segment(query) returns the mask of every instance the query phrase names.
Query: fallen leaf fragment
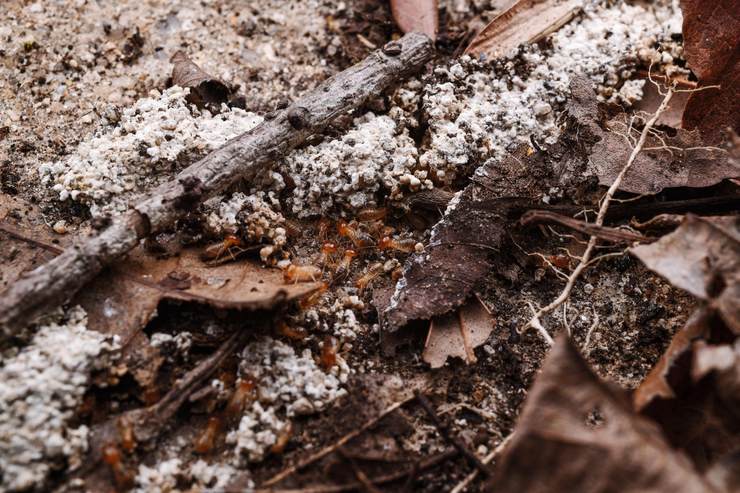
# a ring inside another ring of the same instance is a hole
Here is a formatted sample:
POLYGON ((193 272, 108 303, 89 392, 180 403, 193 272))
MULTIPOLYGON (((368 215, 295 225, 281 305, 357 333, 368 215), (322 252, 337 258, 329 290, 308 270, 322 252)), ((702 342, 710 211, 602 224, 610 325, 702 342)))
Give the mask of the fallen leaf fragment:
POLYGON ((675 286, 685 290, 702 300, 716 300, 719 312, 732 331, 740 334, 740 218, 733 216, 709 218, 687 215, 681 226, 675 231, 665 236, 658 241, 649 245, 640 245, 630 249, 631 253, 640 259, 647 267, 665 278, 675 286))
MULTIPOLYGON (((711 147, 706 147, 699 132, 678 129, 675 136, 663 135, 659 138, 651 135, 644 146, 645 151, 639 154, 623 179, 619 190, 640 194, 655 194, 666 188, 687 187, 707 187, 726 179, 740 176, 740 169, 725 150, 711 147)), ((625 137, 628 126, 624 118, 618 117, 606 123, 607 131, 599 131, 594 128, 600 135, 601 139, 593 148, 589 171, 599 178, 599 183, 605 186, 610 186, 621 171, 622 163, 626 162, 632 150, 625 137)))
POLYGON ((190 93, 187 98, 188 101, 196 106, 203 107, 207 105, 213 105, 218 106, 223 103, 227 102, 232 92, 231 88, 221 80, 212 76, 203 70, 196 64, 182 51, 178 51, 172 56, 170 61, 173 63, 172 80, 171 84, 190 89, 190 93))
POLYGON ((512 54, 520 45, 535 43, 557 30, 571 20, 581 8, 583 4, 582 0, 520 0, 492 20, 471 42, 464 53, 476 55, 484 54, 493 59, 499 58, 512 54))
POLYGON ((452 313, 436 317, 431 321, 422 357, 433 368, 441 368, 449 357, 460 357, 467 365, 477 362, 473 349, 485 343, 495 325, 495 319, 488 311, 481 301, 474 297, 456 311, 452 313))
POLYGON ((391 9, 393 17, 399 27, 404 33, 415 32, 422 32, 435 41, 438 28, 438 7, 437 0, 391 0, 391 9))
POLYGON ((502 493, 517 492, 578 492, 582 493, 611 491, 670 492, 716 492, 695 470, 686 456, 670 447, 655 424, 633 412, 624 394, 597 378, 566 337, 561 335, 546 359, 541 373, 530 391, 513 437, 498 465, 487 491, 502 493))
POLYGON ((720 89, 707 89, 690 95, 683 118, 683 127, 691 129, 698 129, 707 141, 713 143, 722 142, 726 137, 725 131, 729 127, 740 133, 740 15, 740 2, 736 0, 682 0, 684 52, 688 65, 700 80, 702 86, 719 85, 720 89))

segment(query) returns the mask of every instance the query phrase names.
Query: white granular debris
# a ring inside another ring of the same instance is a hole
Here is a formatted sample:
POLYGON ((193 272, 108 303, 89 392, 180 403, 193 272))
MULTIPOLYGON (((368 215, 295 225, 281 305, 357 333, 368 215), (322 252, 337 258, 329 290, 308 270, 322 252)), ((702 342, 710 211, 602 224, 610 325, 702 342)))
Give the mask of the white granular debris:
POLYGON ((133 197, 163 180, 171 178, 173 169, 182 167, 189 154, 200 155, 221 146, 230 139, 254 127, 262 121, 260 116, 237 109, 229 109, 224 106, 221 113, 214 115, 207 111, 199 111, 185 102, 189 90, 174 86, 161 94, 152 90, 151 97, 138 100, 136 104, 122 112, 120 123, 115 128, 104 128, 102 132, 83 141, 74 153, 58 161, 42 164, 39 171, 43 183, 50 184, 61 200, 70 199, 88 204, 94 215, 124 210, 133 197))
POLYGON ((79 306, 68 311, 63 322, 51 323, 40 328, 31 343, 14 356, 5 359, 0 370, 0 491, 17 491, 43 488, 47 476, 54 470, 78 467, 87 448, 88 427, 68 428, 67 424, 82 401, 93 371, 110 366, 117 348, 115 341, 100 334, 86 329, 86 313, 79 306))
POLYGON ((335 207, 351 211, 366 207, 377 206, 376 193, 381 190, 389 193, 391 198, 398 198, 412 185, 405 179, 407 184, 402 184, 402 176, 407 175, 414 177, 416 188, 432 186, 424 174, 418 176, 414 175, 417 162, 417 149, 407 130, 399 127, 390 116, 378 116, 368 113, 354 120, 354 126, 342 137, 298 150, 288 155, 281 165, 281 169, 293 179, 296 185, 287 201, 291 211, 299 217, 323 215, 335 207))
POLYGON ((435 71, 436 82, 424 88, 422 108, 429 125, 428 138, 419 158, 420 170, 426 170, 435 184, 451 184, 456 177, 468 173, 489 158, 499 158, 510 148, 528 140, 532 136, 544 143, 553 143, 559 134, 558 117, 569 92, 569 83, 575 74, 591 78, 602 100, 630 105, 641 98, 640 83, 627 81, 638 64, 653 65, 653 70, 671 74, 683 70, 672 63, 681 56, 681 45, 671 40, 671 33, 680 32, 680 10, 674 5, 655 4, 650 6, 632 5, 622 2, 610 6, 604 1, 588 2, 582 17, 570 23, 548 38, 552 46, 541 48, 532 45, 510 59, 483 66, 465 57, 447 67, 438 67, 435 71))
POLYGON ((237 191, 228 199, 221 197, 208 201, 205 205, 207 213, 207 224, 211 234, 221 237, 227 234, 238 234, 250 244, 263 244, 267 245, 259 252, 264 262, 276 257, 287 243, 287 232, 285 228, 285 218, 279 210, 280 205, 273 193, 255 192, 249 196, 237 191))
MULTIPOLYGON (((205 489, 205 491, 214 491, 212 492, 222 491, 227 487, 231 479, 236 473, 234 467, 229 464, 209 464, 201 459, 190 465, 190 476, 194 482, 194 486, 198 486, 205 489)), ((250 489, 254 487, 253 484, 246 487, 250 489)))
POLYGON ((176 491, 177 482, 178 478, 181 474, 181 460, 177 457, 160 462, 152 468, 140 463, 135 480, 137 488, 135 490, 136 493, 168 493, 172 491, 176 491))
POLYGON ((143 464, 139 465, 138 471, 135 480, 136 486, 134 493, 173 493, 181 491, 177 486, 178 482, 189 485, 188 491, 219 492, 224 490, 237 472, 233 466, 227 463, 218 463, 210 464, 200 459, 187 466, 183 465, 182 460, 176 456, 162 461, 150 467, 143 464))
POLYGON ((161 351, 169 356, 179 355, 180 357, 187 358, 190 349, 192 345, 192 334, 187 331, 183 331, 174 336, 166 333, 153 333, 150 340, 150 344, 154 347, 160 348, 161 351))
POLYGON ((238 428, 227 435, 227 442, 235 445, 236 456, 242 461, 255 462, 262 460, 287 424, 287 419, 293 416, 310 414, 323 410, 332 402, 347 393, 341 386, 346 381, 350 371, 345 361, 337 356, 338 363, 327 374, 318 367, 308 348, 298 356, 291 346, 270 338, 264 338, 249 345, 244 349, 240 366, 240 374, 256 380, 258 397, 253 406, 245 411, 238 428))
POLYGON ((259 401, 253 403, 252 407, 245 413, 240 422, 238 429, 231 432, 227 435, 226 443, 235 444, 235 453, 238 458, 246 458, 248 462, 258 462, 264 459, 270 447, 276 443, 279 435, 286 428, 287 424, 276 416, 274 407, 263 408, 259 401))

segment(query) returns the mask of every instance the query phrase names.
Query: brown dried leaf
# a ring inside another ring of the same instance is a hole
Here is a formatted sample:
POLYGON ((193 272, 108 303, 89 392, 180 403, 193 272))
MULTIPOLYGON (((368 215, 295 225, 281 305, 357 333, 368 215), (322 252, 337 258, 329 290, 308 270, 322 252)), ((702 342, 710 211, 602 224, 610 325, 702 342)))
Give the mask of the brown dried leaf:
POLYGON ((736 216, 705 218, 688 215, 680 227, 672 233, 649 245, 640 245, 629 250, 649 268, 664 277, 675 286, 685 290, 702 300, 717 300, 718 310, 730 328, 736 333, 740 333, 740 297, 735 296, 740 292, 740 219, 736 216))
POLYGON ((681 0, 681 7, 683 14, 684 55, 689 66, 698 78, 703 81, 715 80, 721 75, 725 68, 732 65, 737 53, 740 42, 740 0, 681 0))
POLYGON ((493 59, 508 55, 515 51, 519 45, 535 43, 557 30, 571 20, 584 4, 581 0, 520 0, 492 20, 471 42, 464 52, 468 54, 484 54, 493 59))
MULTIPOLYGON (((683 116, 683 127, 689 129, 695 129, 699 131, 706 144, 719 144, 729 139, 730 130, 740 134, 740 55, 736 55, 734 63, 726 67, 720 77, 702 85, 719 85, 721 89, 707 89, 690 94, 683 116)), ((740 52, 740 47, 735 51, 740 52)))
MULTIPOLYGON (((705 147, 699 132, 679 129, 674 137, 666 135, 662 136, 662 143, 656 136, 650 136, 644 146, 647 150, 640 153, 625 176, 619 188, 624 191, 641 194, 656 194, 665 188, 686 187, 707 187, 726 179, 740 176, 740 169, 736 163, 729 159, 729 154, 724 150, 705 147), (662 148, 664 144, 671 149, 662 148)), ((620 172, 632 151, 624 136, 627 127, 623 119, 618 118, 607 122, 607 131, 601 133, 601 140, 593 147, 589 171, 599 177, 599 183, 605 186, 610 186, 620 172)))
POLYGON ((698 129, 707 142, 718 143, 725 139, 724 130, 729 127, 740 133, 740 18, 737 14, 740 10, 740 0, 682 0, 683 22, 684 52, 688 65, 704 85, 720 85, 722 89, 709 89, 691 94, 683 118, 683 127, 691 129, 698 129))
POLYGON ((489 489, 500 493, 518 492, 602 492, 606 491, 677 492, 715 491, 695 471, 686 456, 670 447, 655 424, 631 411, 628 400, 620 393, 594 375, 566 337, 561 336, 545 361, 542 372, 529 393, 511 442, 500 461, 489 489))
POLYGON ((41 213, 37 206, 26 202, 19 198, 0 193, 0 293, 4 290, 25 272, 31 270, 53 258, 66 246, 71 243, 71 237, 54 233, 50 227, 43 221, 41 213))
POLYGON ((201 107, 208 105, 213 105, 218 106, 223 103, 227 102, 232 92, 231 88, 225 83, 219 79, 212 76, 204 71, 196 64, 182 51, 178 51, 172 56, 170 61, 173 63, 172 80, 172 84, 191 89, 187 100, 191 103, 201 107))
POLYGON ((437 0, 391 0, 390 4, 393 17, 399 27, 404 33, 415 32, 420 32, 425 34, 435 41, 438 28, 438 7, 437 0))
POLYGON ((740 361, 737 344, 731 344, 734 338, 712 306, 702 306, 695 312, 682 330, 677 333, 667 351, 633 395, 634 408, 657 422, 672 445, 685 451, 692 459, 699 470, 704 471, 723 461, 725 457, 736 452, 740 437, 740 361))
POLYGON ((488 311, 481 301, 475 297, 459 308, 456 312, 436 317, 431 321, 422 357, 433 368, 441 368, 449 357, 459 357, 467 364, 475 363, 476 359, 473 350, 485 342, 495 326, 495 319, 488 311))

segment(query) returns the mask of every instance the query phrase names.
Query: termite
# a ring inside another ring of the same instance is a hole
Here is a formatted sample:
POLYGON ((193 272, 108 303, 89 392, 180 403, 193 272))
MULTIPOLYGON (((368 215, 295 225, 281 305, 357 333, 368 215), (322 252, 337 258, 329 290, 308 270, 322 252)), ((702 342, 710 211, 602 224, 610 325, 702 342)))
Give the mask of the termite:
POLYGON ((415 251, 417 243, 415 240, 411 239, 396 240, 388 236, 384 236, 377 245, 379 250, 393 249, 398 251, 407 252, 411 252, 415 251))
POLYGON ((134 428, 131 422, 126 417, 122 416, 116 422, 122 448, 127 452, 132 452, 136 445, 136 441, 134 433, 134 428))
POLYGON ((225 415, 228 417, 239 417, 249 401, 254 399, 256 391, 256 382, 248 377, 237 381, 236 387, 225 409, 225 415))
POLYGON ((221 430, 222 424, 222 419, 219 417, 210 417, 206 426, 202 434, 196 439, 194 447, 194 452, 201 454, 205 454, 211 451, 215 445, 216 439, 221 430))
POLYGON ((289 421, 282 429, 279 434, 275 443, 270 447, 270 452, 277 455, 283 453, 286 447, 289 442, 292 435, 292 423, 289 421))
POLYGON ((354 225, 349 225, 342 221, 338 226, 338 232, 340 236, 347 238, 351 241, 356 248, 360 249, 372 247, 374 244, 373 238, 367 234, 361 231, 354 225))
POLYGON ((338 265, 336 270, 334 274, 334 280, 340 279, 348 274, 351 264, 352 260, 357 256, 357 252, 351 249, 347 249, 344 253, 342 259, 338 265))
POLYGON ((120 450, 114 445, 106 445, 102 452, 102 459, 111 469, 113 473, 115 483, 120 490, 128 490, 133 484, 133 476, 127 472, 123 463, 120 450))
POLYGON ((318 238, 323 242, 327 240, 331 229, 331 221, 325 218, 321 218, 319 222, 318 229, 318 238))
POLYGON ((304 310, 316 304, 327 290, 329 287, 327 283, 322 282, 318 289, 314 292, 303 298, 299 302, 299 307, 304 310))
POLYGON ((219 261, 224 255, 229 255, 233 261, 238 254, 244 252, 243 245, 241 239, 234 235, 227 235, 222 242, 208 246, 204 251, 200 257, 205 261, 219 261))
POLYGON ((380 220, 384 220, 387 214, 387 209, 383 207, 379 208, 368 208, 361 210, 357 213, 357 219, 362 222, 376 221, 380 220))
POLYGON ((308 335, 305 330, 301 329, 295 329, 291 327, 285 322, 281 322, 278 326, 278 333, 282 336, 286 337, 293 340, 300 341, 304 340, 308 335))
POLYGON ((324 342, 321 349, 320 362, 320 366, 326 370, 328 370, 337 364, 337 358, 335 340, 331 337, 327 337, 324 342))
POLYGON ((367 270, 356 282, 356 286, 361 294, 368 285, 371 282, 379 276, 384 273, 384 267, 382 263, 378 262, 370 266, 367 270))
POLYGON ((322 267, 326 267, 332 263, 333 256, 337 253, 338 249, 336 244, 327 242, 322 245, 319 259, 319 263, 322 267))
POLYGON ((285 269, 283 274, 285 283, 293 283, 315 281, 320 278, 322 274, 322 270, 318 267, 309 265, 305 266, 300 266, 292 264, 285 269))

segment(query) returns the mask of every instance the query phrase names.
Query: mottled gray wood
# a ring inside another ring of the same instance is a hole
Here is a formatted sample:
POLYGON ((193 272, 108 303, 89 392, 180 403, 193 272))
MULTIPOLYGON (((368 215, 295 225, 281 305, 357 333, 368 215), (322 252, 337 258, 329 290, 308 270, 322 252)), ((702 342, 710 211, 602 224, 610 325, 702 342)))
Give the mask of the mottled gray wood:
POLYGON ((379 95, 386 88, 420 69, 432 58, 434 51, 431 41, 423 34, 411 33, 373 53, 361 62, 334 76, 281 112, 248 132, 233 139, 220 148, 184 170, 173 180, 153 190, 150 196, 127 213, 114 218, 107 228, 67 249, 56 258, 21 277, 0 297, 0 340, 12 336, 50 308, 62 304, 103 269, 137 245, 140 239, 172 226, 181 215, 207 197, 225 189, 237 180, 251 180, 263 169, 314 134, 320 131, 336 117, 356 109, 369 98, 379 95))

